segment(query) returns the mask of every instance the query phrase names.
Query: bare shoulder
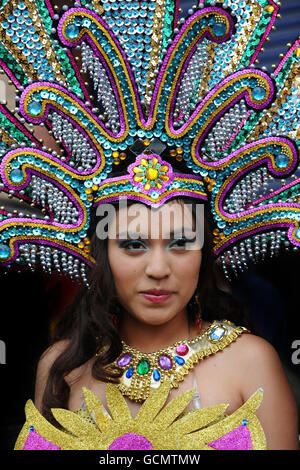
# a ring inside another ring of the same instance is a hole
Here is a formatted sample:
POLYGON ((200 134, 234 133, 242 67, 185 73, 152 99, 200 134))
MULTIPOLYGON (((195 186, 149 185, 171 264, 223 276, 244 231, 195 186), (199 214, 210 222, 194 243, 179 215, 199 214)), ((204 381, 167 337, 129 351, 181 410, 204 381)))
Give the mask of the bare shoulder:
POLYGON ((280 363, 279 355, 274 347, 268 341, 263 338, 250 333, 243 333, 238 339, 231 344, 231 348, 232 352, 236 355, 237 353, 237 360, 244 361, 248 363, 254 362, 255 360, 266 361, 275 365, 280 363))
POLYGON ((252 388, 256 386, 261 387, 268 382, 277 382, 277 388, 281 383, 286 384, 287 380, 280 357, 273 345, 263 338, 249 333, 243 333, 238 339, 231 344, 228 350, 232 364, 239 372, 241 387, 241 389, 248 391, 251 383, 254 384, 252 388))

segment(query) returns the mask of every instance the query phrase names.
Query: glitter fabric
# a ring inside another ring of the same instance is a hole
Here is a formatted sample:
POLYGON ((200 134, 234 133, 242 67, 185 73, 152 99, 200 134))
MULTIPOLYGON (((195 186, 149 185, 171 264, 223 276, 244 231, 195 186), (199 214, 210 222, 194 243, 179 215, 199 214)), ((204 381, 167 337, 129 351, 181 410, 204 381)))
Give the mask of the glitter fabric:
POLYGON ((140 408, 134 419, 131 414, 125 399, 114 384, 106 384, 106 398, 109 410, 109 414, 103 412, 103 408, 100 401, 91 391, 84 389, 87 406, 87 410, 81 414, 63 409, 52 409, 53 414, 57 421, 64 427, 61 431, 48 422, 38 411, 30 399, 25 406, 26 422, 17 439, 14 449, 19 450, 28 448, 40 450, 48 442, 47 450, 53 448, 64 450, 119 450, 132 449, 163 450, 207 450, 217 449, 262 450, 266 449, 266 442, 263 430, 255 413, 263 398, 263 390, 259 389, 237 410, 229 416, 224 415, 228 405, 222 404, 202 409, 195 409, 186 413, 184 411, 191 400, 195 390, 191 390, 178 395, 166 404, 171 387, 167 380, 156 390, 152 391, 140 408), (85 413, 89 414, 92 419, 86 419, 85 413))
POLYGON ((145 437, 135 433, 128 433, 121 436, 114 440, 112 444, 110 445, 109 450, 152 450, 153 448, 151 442, 148 441, 145 437))
POLYGON ((253 450, 251 439, 251 435, 247 427, 242 425, 238 428, 223 436, 217 440, 213 442, 207 445, 217 450, 253 450))
POLYGON ((28 436, 24 445, 24 450, 60 450, 60 447, 57 446, 48 441, 40 435, 34 430, 29 432, 28 436))

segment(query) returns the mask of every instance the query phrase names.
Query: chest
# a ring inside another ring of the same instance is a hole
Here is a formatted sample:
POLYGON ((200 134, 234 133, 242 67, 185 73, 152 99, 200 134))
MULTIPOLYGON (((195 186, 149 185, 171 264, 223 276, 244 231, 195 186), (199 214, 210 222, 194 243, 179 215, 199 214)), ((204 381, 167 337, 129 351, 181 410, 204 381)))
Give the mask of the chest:
MULTIPOLYGON (((196 389, 200 396, 200 406, 203 408, 224 403, 229 405, 226 411, 227 414, 231 414, 243 404, 236 372, 227 368, 221 358, 216 356, 212 356, 200 361, 194 368, 190 370, 178 387, 171 390, 166 403, 170 402, 176 395, 192 389, 196 389)), ((75 372, 68 382, 70 386, 70 392, 68 408, 74 410, 82 407, 83 402, 82 387, 88 388, 98 397, 105 408, 109 411, 105 393, 106 384, 93 378, 90 365, 86 365, 75 372)), ((125 396, 125 400, 133 417, 135 417, 141 405, 141 404, 133 401, 125 396)), ((192 399, 185 411, 195 408, 195 403, 192 399)))

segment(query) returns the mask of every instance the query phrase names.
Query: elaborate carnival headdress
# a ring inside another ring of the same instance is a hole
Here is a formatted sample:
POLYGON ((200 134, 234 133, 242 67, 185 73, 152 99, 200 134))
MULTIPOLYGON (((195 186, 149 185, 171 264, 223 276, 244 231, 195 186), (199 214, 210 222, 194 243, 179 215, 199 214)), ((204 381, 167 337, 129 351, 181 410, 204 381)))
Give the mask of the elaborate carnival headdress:
POLYGON ((190 10, 187 18, 178 20, 178 0, 139 1, 80 0, 70 7, 55 8, 49 0, 1 1, 0 65, 16 90, 14 111, 4 104, 0 105, 1 141, 0 145, 2 205, 0 212, 0 261, 3 266, 41 266, 47 271, 54 269, 86 282, 86 266, 93 264, 87 237, 91 219, 91 211, 100 204, 124 198, 134 199, 156 207, 177 195, 192 196, 208 202, 214 224, 215 255, 222 257, 226 269, 225 257, 229 257, 235 270, 244 266, 248 258, 275 253, 283 243, 298 247, 300 243, 300 180, 297 173, 298 165, 299 64, 300 52, 299 39, 294 43, 271 74, 257 67, 257 57, 272 27, 279 8, 273 0, 207 0, 190 10))

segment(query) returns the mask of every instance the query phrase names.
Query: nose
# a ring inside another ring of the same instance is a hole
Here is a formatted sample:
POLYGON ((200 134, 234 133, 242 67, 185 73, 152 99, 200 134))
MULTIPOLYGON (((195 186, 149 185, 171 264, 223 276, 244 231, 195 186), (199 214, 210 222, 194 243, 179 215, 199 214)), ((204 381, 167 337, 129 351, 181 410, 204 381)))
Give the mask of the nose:
POLYGON ((147 257, 145 271, 146 275, 152 278, 161 279, 165 278, 171 275, 171 271, 170 262, 168 254, 164 248, 158 246, 152 249, 151 249, 147 257))

